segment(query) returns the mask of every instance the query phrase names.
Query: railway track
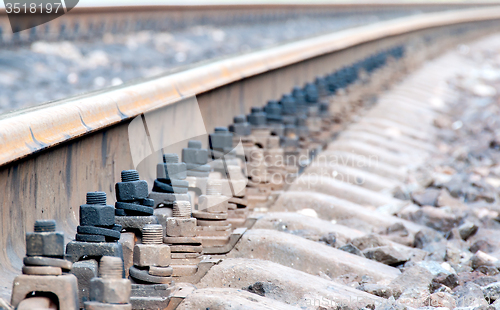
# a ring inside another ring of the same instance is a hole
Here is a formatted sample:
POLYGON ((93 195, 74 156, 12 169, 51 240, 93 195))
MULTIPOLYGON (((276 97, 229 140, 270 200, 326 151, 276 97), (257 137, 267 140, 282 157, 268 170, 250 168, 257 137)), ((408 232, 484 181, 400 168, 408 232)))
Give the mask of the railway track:
POLYGON ((493 7, 426 14, 350 29, 208 64, 166 76, 7 114, 0 118, 3 151, 0 155, 3 193, 0 258, 2 297, 28 309, 47 300, 57 301, 61 309, 85 308, 100 309, 95 301, 126 309, 129 295, 133 308, 224 309, 229 308, 256 309, 419 308, 424 306, 455 307, 495 306, 498 268, 494 235, 498 227, 495 191, 480 182, 495 184, 495 178, 485 171, 484 157, 495 157, 495 134, 479 136, 485 127, 494 132, 496 120, 487 117, 485 125, 477 128, 460 117, 473 120, 487 108, 494 112, 494 73, 486 70, 477 86, 466 75, 492 54, 495 38, 440 56, 444 50, 497 31, 500 9, 493 7), (464 148, 478 137, 489 141, 469 167, 461 165, 473 150, 464 148), (452 176, 474 168, 474 190, 452 176), (125 288, 117 295, 98 287, 99 283, 125 288), (135 283, 128 292, 121 271, 135 283), (36 288, 48 280, 54 281, 50 290, 36 288), (53 222, 40 219, 54 219, 63 234, 54 232, 53 222), (57 236, 57 241, 41 241, 44 235, 57 236), (459 139, 454 132, 463 128, 466 139, 459 139), (305 82, 289 96, 281 96, 305 82), (116 206, 105 206, 116 199, 116 206), (228 126, 234 134, 219 126, 228 126))

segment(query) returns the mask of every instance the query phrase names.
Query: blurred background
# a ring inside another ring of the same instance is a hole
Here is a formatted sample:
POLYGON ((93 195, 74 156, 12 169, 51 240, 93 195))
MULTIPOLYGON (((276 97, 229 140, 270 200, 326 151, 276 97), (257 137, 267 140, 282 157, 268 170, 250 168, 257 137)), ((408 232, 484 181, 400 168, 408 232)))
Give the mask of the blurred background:
MULTIPOLYGON (((494 1, 433 1, 434 7, 419 7, 418 3, 430 3, 419 1, 295 1, 291 0, 259 1, 169 1, 151 0, 138 2, 129 0, 113 1, 80 0, 75 8, 66 14, 45 24, 15 33, 11 29, 5 10, 4 2, 0 3, 0 103, 0 114, 110 87, 115 87, 141 79, 149 78, 188 68, 202 62, 207 62, 339 30, 431 11, 438 11, 489 3, 494 1)), ((28 14, 20 19, 28 24, 34 17, 28 14)))

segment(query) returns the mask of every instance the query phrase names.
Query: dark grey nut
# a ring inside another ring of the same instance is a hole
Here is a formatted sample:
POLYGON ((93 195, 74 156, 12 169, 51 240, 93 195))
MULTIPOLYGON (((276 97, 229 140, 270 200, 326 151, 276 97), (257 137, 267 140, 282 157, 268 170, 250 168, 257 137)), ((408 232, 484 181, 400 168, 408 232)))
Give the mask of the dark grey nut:
POLYGON ((249 123, 245 122, 246 123, 238 123, 232 124, 229 126, 229 130, 238 136, 247 136, 251 134, 251 127, 249 123))
POLYGON ((115 222, 115 217, 114 219, 115 214, 114 207, 109 205, 86 205, 88 204, 80 206, 80 226, 113 226, 115 222))
POLYGON ((233 134, 228 131, 227 128, 221 127, 215 127, 215 132, 209 135, 209 145, 211 149, 221 151, 232 148, 232 142, 233 134))
POLYGON ((35 232, 31 233, 26 233, 26 256, 39 256, 60 257, 64 256, 64 236, 63 232, 35 232))
POLYGON ((252 107, 252 111, 251 112, 247 117, 248 121, 252 126, 259 127, 265 126, 267 121, 266 113, 259 107, 252 107))
POLYGON ((208 150, 204 149, 188 148, 184 148, 182 151, 182 161, 185 163, 195 164, 202 165, 206 164, 208 160, 208 150))
POLYGON ((117 201, 132 201, 139 200, 147 198, 148 194, 148 183, 144 180, 139 180, 137 181, 123 182, 119 182, 115 184, 116 193, 116 197, 117 201))
POLYGON ((184 163, 159 163, 157 166, 157 178, 160 179, 180 179, 182 180, 186 178, 186 164, 184 163))

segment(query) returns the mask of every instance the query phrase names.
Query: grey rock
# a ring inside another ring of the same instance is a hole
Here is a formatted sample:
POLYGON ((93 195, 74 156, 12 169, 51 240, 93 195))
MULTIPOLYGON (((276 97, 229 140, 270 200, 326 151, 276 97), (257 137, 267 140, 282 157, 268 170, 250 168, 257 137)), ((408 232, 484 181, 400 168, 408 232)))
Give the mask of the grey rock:
POLYGON ((435 276, 437 276, 441 274, 448 275, 453 273, 441 266, 441 264, 435 261, 420 261, 422 262, 417 262, 416 265, 425 268, 435 276))
POLYGON ((498 299, 489 306, 491 307, 495 310, 500 310, 500 300, 498 299))
POLYGON ((500 299, 500 282, 495 282, 483 287, 482 286, 482 290, 485 298, 489 303, 492 303, 497 300, 500 299))
POLYGON ((451 273, 449 274, 440 274, 433 278, 432 283, 432 287, 434 291, 438 290, 443 285, 451 289, 453 289, 459 285, 459 279, 457 274, 451 273))
POLYGON ((434 230, 428 229, 430 230, 422 230, 416 233, 415 235, 414 242, 414 246, 417 248, 423 249, 428 245, 432 243, 442 241, 443 239, 442 235, 436 231, 434 230))
POLYGON ((467 239, 475 234, 478 230, 478 225, 477 227, 474 223, 466 222, 461 225, 458 228, 460 236, 463 240, 467 240, 467 239))
POLYGON ((487 253, 489 253, 495 250, 495 247, 488 242, 487 240, 481 239, 479 240, 478 240, 471 245, 469 249, 472 253, 476 253, 477 251, 481 251, 487 253))
POLYGON ((422 225, 432 228, 439 231, 447 232, 458 225, 461 219, 454 214, 448 213, 440 209, 428 206, 425 206, 413 213, 409 214, 410 219, 415 222, 422 225))
POLYGON ((405 262, 409 260, 410 258, 409 254, 399 251, 392 246, 380 246, 373 248, 369 248, 363 251, 364 256, 370 259, 389 265, 397 265, 405 262))
POLYGON ((499 281, 500 279, 497 278, 492 276, 482 276, 478 278, 477 278, 474 280, 472 282, 482 287, 484 287, 488 285, 499 281))
POLYGON ((337 241, 337 234, 333 232, 331 232, 321 237, 319 240, 320 241, 324 242, 328 245, 333 246, 331 247, 336 247, 337 241))
POLYGON ((396 223, 392 225, 386 228, 386 235, 397 234, 398 236, 405 237, 409 235, 409 232, 405 226, 401 223, 396 223))
POLYGON ((365 283, 357 287, 357 289, 377 296, 385 298, 389 298, 389 297, 393 296, 392 290, 387 286, 376 284, 365 283))
POLYGON ((488 304, 481 289, 478 285, 469 282, 464 284, 464 285, 459 287, 455 290, 454 295, 456 301, 457 307, 473 307, 488 306, 488 304))
POLYGON ((493 276, 499 274, 499 271, 497 267, 489 266, 479 266, 479 267, 475 269, 475 270, 484 274, 488 276, 493 276))
POLYGON ((443 292, 437 292, 439 293, 434 293, 429 296, 425 299, 424 304, 433 307, 445 308, 452 309, 456 307, 456 302, 451 294, 443 292))
POLYGON ((376 304, 375 310, 405 310, 408 308, 407 307, 395 301, 394 297, 390 297, 387 301, 379 304, 376 304))
POLYGON ((471 266, 474 270, 482 266, 490 266, 494 267, 498 266, 498 259, 481 251, 477 251, 471 258, 470 260, 471 266))
POLYGON ((462 210, 466 209, 467 208, 461 200, 450 195, 447 190, 442 190, 438 197, 436 202, 436 206, 440 208, 448 207, 455 211, 462 210))
POLYGON ((372 248, 389 245, 387 244, 390 244, 379 235, 377 234, 369 234, 361 237, 355 238, 351 240, 352 245, 363 251, 364 250, 368 248, 372 248))
POLYGON ((340 250, 356 255, 364 257, 364 254, 356 247, 350 243, 347 244, 339 248, 339 250, 340 250))
POLYGON ((432 188, 428 188, 421 192, 412 193, 411 196, 412 200, 417 204, 421 206, 436 206, 436 203, 441 191, 440 189, 432 188))
POLYGON ((401 295, 399 298, 408 299, 412 300, 421 298, 423 294, 424 295, 430 293, 430 288, 434 275, 425 268, 418 266, 414 266, 405 269, 402 274, 392 281, 389 286, 394 292, 400 289, 401 295))
POLYGON ((255 294, 265 297, 266 295, 273 294, 273 295, 277 293, 278 292, 282 291, 282 289, 273 283, 269 282, 260 282, 260 281, 252 284, 247 287, 241 288, 255 294))

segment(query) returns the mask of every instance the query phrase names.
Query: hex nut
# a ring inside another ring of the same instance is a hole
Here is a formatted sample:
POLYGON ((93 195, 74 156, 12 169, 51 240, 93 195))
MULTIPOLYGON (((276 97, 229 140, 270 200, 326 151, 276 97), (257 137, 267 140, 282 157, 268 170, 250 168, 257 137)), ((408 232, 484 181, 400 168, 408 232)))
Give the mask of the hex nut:
POLYGON ((104 303, 119 304, 125 303, 129 303, 130 296, 131 292, 131 284, 130 280, 126 279, 113 279, 93 278, 90 282, 90 300, 104 303))
POLYGON ((116 197, 117 201, 132 201, 139 200, 147 198, 148 194, 148 183, 144 180, 136 180, 138 181, 120 182, 116 183, 115 187, 116 191, 116 197))
POLYGON ((60 257, 64 256, 65 251, 64 246, 64 232, 28 232, 26 235, 26 256, 39 256, 60 257))
POLYGON ((221 195, 202 195, 199 197, 198 204, 198 211, 213 212, 227 212, 228 208, 228 203, 229 197, 221 195))
POLYGON ((232 146, 233 140, 232 142, 233 137, 232 133, 231 133, 227 131, 215 131, 214 133, 209 135, 209 139, 210 145, 212 149, 221 151, 227 148, 231 148, 232 146))
POLYGON ((87 204, 80 206, 80 226, 113 226, 115 223, 115 210, 114 206, 108 205, 92 205, 87 204))
POLYGON ((168 217, 166 223, 166 235, 170 237, 194 237, 196 234, 196 226, 197 226, 195 218, 180 218, 168 217))
POLYGON ((232 124, 229 126, 229 130, 238 136, 249 136, 251 133, 251 127, 249 123, 247 122, 243 123, 236 123, 232 124))
POLYGON ((165 244, 157 245, 159 244, 136 244, 134 248, 133 259, 133 264, 140 267, 157 266, 162 267, 166 267, 170 265, 171 259, 171 254, 170 247, 165 244))
POLYGON ((262 108, 257 107, 253 107, 251 112, 247 117, 249 123, 254 126, 263 126, 266 124, 267 120, 266 113, 262 111, 262 108))
POLYGON ((185 163, 159 163, 157 166, 157 178, 160 179, 178 179, 182 180, 186 178, 186 171, 187 171, 185 163))
POLYGON ((182 151, 182 161, 186 163, 188 163, 202 165, 206 164, 208 160, 208 150, 204 149, 186 148, 185 147, 182 151))

